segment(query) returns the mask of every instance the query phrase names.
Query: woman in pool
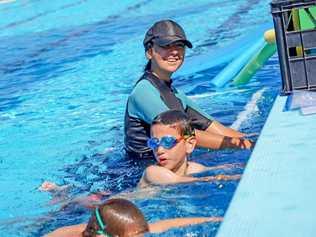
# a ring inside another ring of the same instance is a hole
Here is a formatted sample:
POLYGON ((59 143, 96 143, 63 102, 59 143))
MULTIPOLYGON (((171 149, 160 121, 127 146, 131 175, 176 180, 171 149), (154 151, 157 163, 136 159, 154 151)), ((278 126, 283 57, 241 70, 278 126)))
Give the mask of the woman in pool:
POLYGON ((229 147, 232 148, 250 148, 253 144, 248 140, 243 138, 244 134, 222 125, 203 112, 189 99, 182 93, 176 90, 172 85, 171 75, 180 68, 184 60, 185 52, 185 47, 192 48, 192 44, 186 37, 184 30, 175 22, 171 20, 162 20, 154 24, 146 33, 143 43, 148 61, 143 76, 137 81, 133 90, 128 99, 125 115, 125 149, 129 157, 140 158, 153 158, 153 154, 146 144, 150 134, 150 125, 154 117, 163 112, 172 109, 184 111, 192 121, 196 136, 198 146, 208 148, 217 149, 229 147))
POLYGON ((87 224, 82 224, 65 227, 60 228, 44 236, 47 237, 93 237, 97 236, 118 237, 142 236, 145 232, 156 233, 163 232, 171 228, 185 226, 207 222, 218 222, 222 221, 222 217, 210 217, 188 218, 181 218, 169 219, 152 223, 147 223, 141 211, 131 202, 125 199, 110 199, 95 209, 92 214, 87 224))

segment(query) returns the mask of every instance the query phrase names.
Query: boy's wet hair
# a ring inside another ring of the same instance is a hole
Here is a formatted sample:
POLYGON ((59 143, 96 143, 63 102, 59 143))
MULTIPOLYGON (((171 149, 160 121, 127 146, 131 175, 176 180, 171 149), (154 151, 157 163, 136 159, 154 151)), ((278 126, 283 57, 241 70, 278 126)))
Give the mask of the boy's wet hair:
MULTIPOLYGON (((133 203, 128 200, 119 198, 109 199, 103 204, 99 206, 99 214, 102 221, 105 227, 101 230, 110 236, 134 236, 145 233, 149 231, 149 226, 142 213, 133 203)), ((82 234, 83 237, 94 237, 99 234, 96 232, 100 229, 95 212, 91 217, 85 229, 82 234)))
POLYGON ((176 129, 178 129, 179 132, 181 136, 194 136, 194 130, 191 125, 191 121, 189 117, 183 112, 178 110, 168 110, 168 111, 161 113, 154 118, 151 125, 155 125, 159 124, 166 125, 174 125, 176 129))

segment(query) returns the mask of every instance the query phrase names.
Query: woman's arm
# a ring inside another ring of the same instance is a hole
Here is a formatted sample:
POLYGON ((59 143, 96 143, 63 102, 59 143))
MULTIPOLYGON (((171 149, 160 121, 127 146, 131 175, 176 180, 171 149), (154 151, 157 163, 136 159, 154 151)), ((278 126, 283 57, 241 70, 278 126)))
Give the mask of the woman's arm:
POLYGON ((229 137, 233 137, 240 138, 245 136, 245 134, 233 129, 229 127, 227 127, 223 125, 217 121, 213 121, 210 125, 206 130, 208 132, 210 132, 225 136, 229 137))
POLYGON ((252 147, 253 143, 250 141, 241 137, 240 138, 236 137, 231 137, 225 136, 218 134, 216 134, 212 132, 195 129, 195 133, 198 147, 201 147, 213 149, 232 148, 236 148, 249 149, 252 147))
POLYGON ((198 105, 184 94, 179 91, 178 92, 179 98, 183 101, 184 101, 187 106, 186 111, 193 123, 197 129, 205 131, 224 136, 233 137, 242 137, 246 135, 233 129, 225 126, 220 123, 213 118, 202 110, 198 105))
POLYGON ((227 127, 216 121, 210 116, 203 111, 198 105, 184 94, 178 91, 178 96, 181 100, 185 102, 186 106, 186 113, 190 118, 197 134, 197 145, 201 147, 209 148, 213 149, 230 148, 246 148, 248 149, 252 147, 252 142, 242 137, 246 135, 231 128, 227 127))
POLYGON ((45 235, 44 237, 79 237, 83 236, 80 234, 85 230, 86 226, 86 224, 79 224, 77 225, 67 226, 59 228, 52 232, 45 235))
POLYGON ((157 223, 150 223, 149 226, 149 231, 152 233, 158 233, 166 231, 171 228, 180 227, 208 222, 220 222, 224 219, 221 217, 198 217, 196 218, 182 218, 168 219, 156 222, 157 223))

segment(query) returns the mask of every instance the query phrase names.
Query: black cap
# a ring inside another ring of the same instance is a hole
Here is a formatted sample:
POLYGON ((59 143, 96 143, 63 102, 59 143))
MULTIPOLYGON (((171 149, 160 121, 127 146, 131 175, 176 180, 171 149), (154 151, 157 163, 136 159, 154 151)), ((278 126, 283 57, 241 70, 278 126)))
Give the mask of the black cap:
POLYGON ((192 48, 192 43, 188 40, 187 39, 184 31, 180 25, 175 22, 171 20, 163 20, 157 22, 147 31, 144 39, 143 44, 146 50, 148 49, 148 46, 150 42, 154 42, 154 43, 159 45, 160 46, 164 46, 169 45, 176 42, 183 42, 187 47, 192 48))

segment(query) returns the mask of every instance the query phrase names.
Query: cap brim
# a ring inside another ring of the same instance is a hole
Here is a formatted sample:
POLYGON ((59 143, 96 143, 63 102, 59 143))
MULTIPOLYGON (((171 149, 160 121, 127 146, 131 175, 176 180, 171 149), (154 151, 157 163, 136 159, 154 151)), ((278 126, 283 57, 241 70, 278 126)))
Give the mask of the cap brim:
POLYGON ((160 46, 165 46, 178 42, 183 42, 188 48, 192 48, 193 47, 191 42, 183 38, 177 36, 174 36, 170 37, 166 37, 160 38, 162 37, 156 38, 152 41, 160 46))

